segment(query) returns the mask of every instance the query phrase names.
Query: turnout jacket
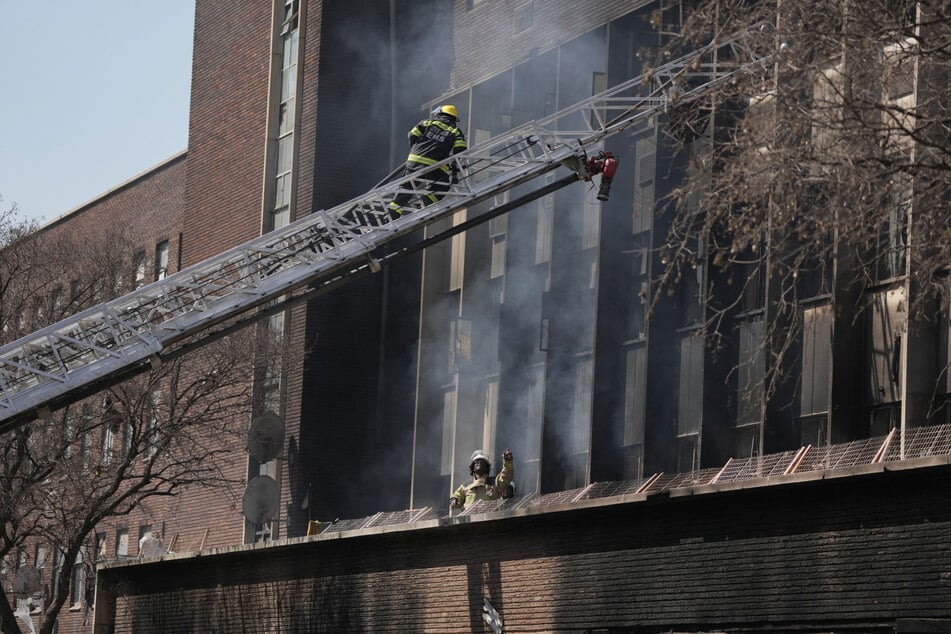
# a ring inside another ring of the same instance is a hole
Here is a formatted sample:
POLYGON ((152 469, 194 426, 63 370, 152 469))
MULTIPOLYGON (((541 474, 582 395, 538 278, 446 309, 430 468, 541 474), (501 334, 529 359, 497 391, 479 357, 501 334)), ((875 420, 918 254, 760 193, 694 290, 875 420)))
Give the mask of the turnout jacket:
POLYGON ((514 477, 514 468, 512 460, 503 460, 503 466, 501 472, 495 477, 488 476, 480 478, 474 478, 471 483, 460 486, 452 495, 460 504, 462 509, 468 508, 478 500, 495 500, 501 498, 506 487, 512 484, 514 477))
MULTIPOLYGON (((409 131, 408 136, 410 147, 410 152, 407 158, 407 167, 416 169, 421 165, 431 165, 467 148, 467 142, 461 130, 450 122, 454 121, 451 117, 438 115, 434 118, 422 120, 409 131)), ((446 173, 450 170, 444 165, 441 169, 446 173)))

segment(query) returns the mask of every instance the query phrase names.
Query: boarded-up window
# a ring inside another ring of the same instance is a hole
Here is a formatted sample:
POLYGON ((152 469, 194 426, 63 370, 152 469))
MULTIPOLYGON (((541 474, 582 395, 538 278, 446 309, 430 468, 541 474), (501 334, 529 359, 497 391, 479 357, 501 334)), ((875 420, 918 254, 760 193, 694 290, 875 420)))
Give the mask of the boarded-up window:
POLYGON ((827 412, 829 407, 830 362, 832 327, 832 307, 828 304, 803 310, 803 330, 802 371, 800 401, 800 416, 809 416, 827 412))
POLYGON ((682 339, 680 345, 680 366, 678 410, 678 435, 694 434, 700 432, 703 388, 702 390, 704 347, 702 335, 698 333, 691 333, 682 339))

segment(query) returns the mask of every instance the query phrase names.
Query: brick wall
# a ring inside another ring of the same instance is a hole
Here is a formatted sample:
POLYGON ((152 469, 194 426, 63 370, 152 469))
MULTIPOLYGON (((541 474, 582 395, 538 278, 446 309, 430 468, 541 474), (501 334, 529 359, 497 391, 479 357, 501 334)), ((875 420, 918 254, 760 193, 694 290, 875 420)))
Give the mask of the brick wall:
POLYGON ((433 520, 408 529, 396 527, 324 535, 269 546, 111 569, 100 575, 117 594, 115 631, 239 631, 250 626, 262 631, 487 631, 480 618, 484 597, 503 615, 506 631, 579 631, 611 627, 612 631, 743 630, 893 631, 901 619, 951 619, 951 508, 945 503, 951 490, 951 467, 945 462, 934 466, 810 479, 758 487, 671 491, 669 495, 582 507, 562 506, 547 512, 516 511, 459 521, 433 520))
POLYGON ((184 265, 194 264, 260 234, 264 159, 266 146, 267 98, 270 46, 271 3, 245 0, 224 3, 199 0, 196 4, 195 39, 191 98, 185 227, 184 265))
MULTIPOLYGON (((89 203, 45 225, 40 232, 41 237, 62 235, 80 240, 87 238, 93 240, 121 231, 131 239, 136 248, 141 247, 152 264, 156 243, 169 239, 169 258, 170 272, 176 271, 179 252, 179 235, 181 231, 184 204, 186 156, 183 152, 105 193, 89 203)), ((152 282, 151 267, 147 267, 147 280, 152 282)))

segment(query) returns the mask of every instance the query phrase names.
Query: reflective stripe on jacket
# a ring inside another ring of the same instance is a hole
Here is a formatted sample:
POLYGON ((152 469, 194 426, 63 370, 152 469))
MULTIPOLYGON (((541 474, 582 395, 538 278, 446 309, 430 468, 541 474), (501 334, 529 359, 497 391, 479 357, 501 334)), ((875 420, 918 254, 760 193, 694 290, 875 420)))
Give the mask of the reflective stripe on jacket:
MULTIPOLYGON (((467 148, 467 143, 463 134, 459 129, 441 118, 435 118, 421 121, 411 129, 408 135, 410 146, 410 152, 407 158, 407 163, 431 165, 443 160, 454 154, 467 148)), ((449 172, 448 166, 441 166, 442 171, 449 172)))

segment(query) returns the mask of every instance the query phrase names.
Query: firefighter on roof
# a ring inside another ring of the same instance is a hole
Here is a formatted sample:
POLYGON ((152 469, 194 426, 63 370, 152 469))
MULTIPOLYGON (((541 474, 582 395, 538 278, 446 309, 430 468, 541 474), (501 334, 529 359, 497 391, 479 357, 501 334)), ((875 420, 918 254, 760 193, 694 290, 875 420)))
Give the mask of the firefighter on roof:
MULTIPOLYGON (((458 113, 455 106, 446 104, 437 109, 432 118, 420 121, 408 133, 410 149, 403 171, 402 176, 416 175, 425 182, 414 181, 413 188, 422 187, 428 191, 422 195, 424 205, 437 202, 458 178, 458 166, 454 163, 451 168, 447 166, 427 170, 427 168, 467 148, 467 141, 458 126, 458 113)), ((391 216, 395 219, 402 215, 405 206, 414 195, 409 193, 399 193, 389 205, 391 216)))
POLYGON ((480 449, 472 453, 469 466, 473 482, 460 486, 450 497, 449 504, 451 509, 463 509, 468 508, 477 501, 486 500, 507 499, 514 496, 514 490, 512 484, 514 476, 513 457, 511 450, 506 450, 503 454, 503 464, 501 472, 495 477, 490 476, 491 466, 488 454, 480 449))

